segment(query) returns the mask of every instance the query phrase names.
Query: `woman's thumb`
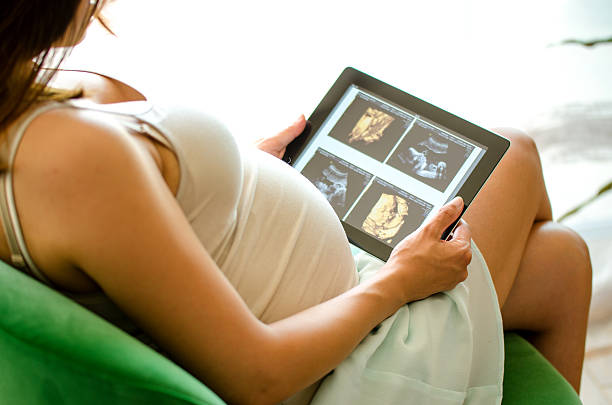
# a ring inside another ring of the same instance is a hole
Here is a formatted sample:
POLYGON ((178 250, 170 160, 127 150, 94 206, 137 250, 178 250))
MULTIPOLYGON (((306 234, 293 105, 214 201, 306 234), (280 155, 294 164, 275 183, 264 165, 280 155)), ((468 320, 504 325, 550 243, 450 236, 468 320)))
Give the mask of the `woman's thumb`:
POLYGON ((444 230, 448 227, 458 218, 462 211, 464 206, 462 198, 458 196, 442 207, 427 226, 431 232, 438 238, 440 238, 444 230))
POLYGON ((281 139, 286 142, 287 145, 290 142, 300 134, 302 133, 306 125, 306 121, 304 116, 302 113, 295 122, 281 132, 277 134, 277 137, 281 139))

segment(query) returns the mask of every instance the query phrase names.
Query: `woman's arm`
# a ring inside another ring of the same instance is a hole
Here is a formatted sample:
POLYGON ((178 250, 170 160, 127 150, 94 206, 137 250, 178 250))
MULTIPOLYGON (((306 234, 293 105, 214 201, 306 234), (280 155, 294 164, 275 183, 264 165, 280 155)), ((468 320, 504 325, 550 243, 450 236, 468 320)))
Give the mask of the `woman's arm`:
POLYGON ((469 261, 469 231, 462 225, 451 243, 439 240, 440 233, 459 213, 460 207, 446 206, 435 219, 399 244, 382 271, 369 281, 329 301, 267 326, 256 319, 201 244, 149 155, 138 147, 134 139, 96 113, 57 110, 45 114, 57 123, 40 136, 30 138, 46 153, 21 168, 18 207, 28 218, 35 218, 37 229, 59 260, 81 270, 98 284, 112 300, 145 330, 176 360, 230 403, 276 403, 324 376, 349 354, 371 329, 405 303, 453 287, 466 277, 466 267, 469 261))

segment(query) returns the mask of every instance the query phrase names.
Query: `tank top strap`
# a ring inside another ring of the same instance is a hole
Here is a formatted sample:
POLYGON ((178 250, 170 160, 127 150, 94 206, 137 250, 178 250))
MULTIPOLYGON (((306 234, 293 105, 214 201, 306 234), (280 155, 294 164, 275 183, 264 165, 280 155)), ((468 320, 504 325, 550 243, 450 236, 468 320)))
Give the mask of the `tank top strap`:
POLYGON ((172 150, 175 146, 171 144, 166 137, 164 130, 157 125, 161 119, 159 111, 148 101, 135 101, 107 104, 98 104, 88 100, 82 99, 67 100, 66 103, 76 108, 106 113, 114 115, 122 118, 122 124, 127 128, 146 135, 157 141, 172 150))
POLYGON ((5 235, 10 252, 10 259, 13 266, 28 273, 47 284, 53 283, 40 271, 31 258, 27 249, 19 220, 15 203, 12 178, 13 166, 17 150, 23 136, 27 128, 34 119, 44 112, 60 107, 64 104, 57 102, 50 102, 41 105, 20 118, 7 134, 5 141, 2 145, 2 152, 5 158, 7 165, 6 169, 0 173, 0 221, 5 235))

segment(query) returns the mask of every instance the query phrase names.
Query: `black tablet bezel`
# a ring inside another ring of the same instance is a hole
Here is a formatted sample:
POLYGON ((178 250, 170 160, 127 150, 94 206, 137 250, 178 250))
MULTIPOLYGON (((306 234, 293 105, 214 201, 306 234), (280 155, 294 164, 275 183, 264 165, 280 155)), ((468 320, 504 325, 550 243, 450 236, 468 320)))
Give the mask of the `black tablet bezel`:
MULTIPOLYGON (((291 165, 303 151, 350 86, 355 85, 392 102, 480 144, 486 146, 486 151, 468 178, 463 184, 456 194, 462 197, 464 201, 464 212, 476 196, 510 145, 510 141, 501 136, 470 122, 351 67, 347 67, 342 73, 313 112, 303 133, 288 145, 283 160, 291 165)), ((384 243, 356 228, 342 221, 344 229, 350 242, 379 258, 386 261, 391 253, 392 248, 384 243)), ((458 222, 459 218, 440 237, 446 239, 458 222)))

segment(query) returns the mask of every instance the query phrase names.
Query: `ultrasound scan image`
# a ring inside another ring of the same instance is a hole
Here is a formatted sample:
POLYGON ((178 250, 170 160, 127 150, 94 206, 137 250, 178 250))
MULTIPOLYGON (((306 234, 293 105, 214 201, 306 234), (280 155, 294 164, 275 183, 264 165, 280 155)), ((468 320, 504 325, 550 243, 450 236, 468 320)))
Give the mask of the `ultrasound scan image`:
POLYGON ((362 97, 358 94, 340 117, 328 134, 328 136, 380 162, 384 162, 397 143, 414 121, 415 117, 400 110, 391 107, 369 98, 362 97))
POLYGON ((387 164, 428 185, 439 191, 444 192, 473 151, 474 145, 468 143, 459 137, 434 127, 425 122, 417 120, 399 143, 389 158, 387 164))
POLYGON ((312 182, 326 198, 332 206, 345 207, 348 177, 348 172, 342 170, 332 163, 321 171, 321 175, 312 182))
POLYGON ((359 198, 345 219, 346 223, 374 237, 389 246, 393 247, 420 226, 433 207, 433 205, 379 178, 374 178, 359 198))
POLYGON ((367 216, 362 225, 362 229, 366 232, 380 239, 385 240, 389 243, 391 243, 392 238, 396 236, 400 229, 403 225, 409 209, 407 201, 399 196, 383 193, 382 194, 367 216))
POLYGON ((437 139, 431 133, 427 139, 417 144, 416 147, 411 147, 398 153, 398 158, 400 162, 408 167, 412 173, 420 177, 430 179, 445 180, 447 177, 447 162, 448 144, 441 139, 437 139))
POLYGON ((315 187, 319 190, 328 201, 339 217, 342 218, 348 211, 359 195, 364 189, 372 177, 372 175, 344 160, 320 148, 319 148, 303 169, 302 174, 312 182, 315 187))
POLYGON ((369 144, 378 141, 383 137, 385 129, 392 123, 395 118, 375 108, 368 107, 365 113, 360 118, 349 135, 349 144, 360 141, 369 144))

